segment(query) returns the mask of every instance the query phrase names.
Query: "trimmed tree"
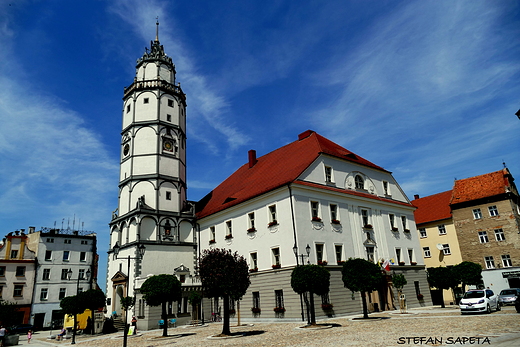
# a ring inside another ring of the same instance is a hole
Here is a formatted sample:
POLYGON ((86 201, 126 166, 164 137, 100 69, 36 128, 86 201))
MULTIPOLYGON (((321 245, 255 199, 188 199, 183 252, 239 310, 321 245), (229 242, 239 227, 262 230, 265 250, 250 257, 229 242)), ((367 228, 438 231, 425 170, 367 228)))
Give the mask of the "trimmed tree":
POLYGON ((60 302, 60 306, 63 312, 63 313, 74 316, 74 323, 73 330, 76 330, 77 324, 77 315, 83 313, 87 307, 84 302, 80 299, 78 295, 74 295, 76 296, 72 296, 64 297, 60 302))
POLYGON ((342 278, 345 287, 354 292, 359 292, 361 293, 363 308, 363 318, 368 320, 368 313, 366 297, 366 292, 370 292, 378 289, 383 279, 381 270, 379 266, 363 259, 355 258, 356 259, 351 258, 345 262, 342 269, 342 278))
POLYGON ((406 306, 405 302, 401 300, 402 291, 403 287, 407 284, 407 281, 404 275, 405 274, 396 274, 392 276, 392 280, 393 286, 397 289, 399 298, 399 302, 401 313, 406 312, 406 306))
POLYGON ((452 269, 458 281, 462 283, 462 291, 464 294, 466 285, 477 285, 482 283, 482 275, 481 277, 482 268, 480 264, 475 263, 467 261, 462 262, 462 263, 455 265, 452 269))
POLYGON ((148 305, 153 306, 162 306, 161 318, 164 322, 163 329, 163 335, 164 337, 168 336, 167 329, 168 326, 167 321, 167 303, 171 301, 178 301, 181 296, 181 284, 175 275, 161 274, 160 275, 156 275, 149 278, 144 282, 140 289, 141 292, 148 305))
POLYGON ((91 334, 94 334, 95 320, 95 311, 99 309, 104 307, 106 303, 106 296, 101 290, 95 289, 91 289, 80 293, 78 295, 81 301, 83 301, 86 307, 91 310, 91 320, 92 324, 91 329, 91 334))
POLYGON ((441 307, 445 309, 445 305, 443 295, 443 290, 452 289, 456 287, 460 282, 457 278, 455 274, 452 270, 452 268, 444 267, 436 267, 432 268, 427 268, 427 275, 428 281, 430 286, 436 288, 440 290, 441 298, 441 307))
POLYGON ((17 307, 14 303, 2 300, 0 300, 0 324, 4 326, 5 327, 9 327, 15 324, 15 316, 16 318, 15 312, 17 312, 17 307))
POLYGON ((209 298, 222 297, 224 309, 222 335, 227 336, 231 335, 229 321, 229 299, 240 300, 247 290, 250 283, 248 266, 246 260, 236 252, 232 254, 231 250, 218 249, 204 250, 199 262, 199 272, 201 279, 204 295, 209 298))
POLYGON ((293 269, 291 276, 291 285, 294 291, 299 294, 304 294, 308 315, 310 311, 310 317, 309 321, 311 325, 316 325, 314 302, 314 294, 319 295, 323 295, 329 293, 330 281, 330 272, 322 266, 309 264, 307 265, 298 266, 293 269), (308 291, 310 295, 310 303, 308 302, 306 294, 308 291))

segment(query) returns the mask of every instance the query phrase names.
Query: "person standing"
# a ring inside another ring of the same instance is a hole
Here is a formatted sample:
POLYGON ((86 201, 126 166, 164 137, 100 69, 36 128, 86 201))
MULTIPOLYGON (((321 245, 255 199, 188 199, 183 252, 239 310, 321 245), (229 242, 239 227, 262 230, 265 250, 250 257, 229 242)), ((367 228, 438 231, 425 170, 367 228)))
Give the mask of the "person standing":
POLYGON ((32 334, 32 330, 29 330, 27 334, 27 339, 29 344, 31 342, 32 334))
POLYGON ((0 346, 4 347, 4 342, 5 338, 6 330, 3 326, 0 326, 0 346))
POLYGON ((137 334, 137 330, 136 323, 137 325, 137 320, 135 316, 133 316, 131 321, 131 325, 135 328, 133 328, 133 333, 134 335, 137 334))

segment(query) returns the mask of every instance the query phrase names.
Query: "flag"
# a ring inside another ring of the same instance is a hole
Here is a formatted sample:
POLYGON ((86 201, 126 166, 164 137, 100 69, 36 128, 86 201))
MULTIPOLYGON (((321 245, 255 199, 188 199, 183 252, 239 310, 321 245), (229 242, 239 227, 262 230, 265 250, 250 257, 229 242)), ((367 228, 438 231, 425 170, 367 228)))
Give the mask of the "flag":
POLYGON ((388 260, 386 260, 384 261, 382 266, 384 270, 389 271, 390 271, 390 261, 388 260))

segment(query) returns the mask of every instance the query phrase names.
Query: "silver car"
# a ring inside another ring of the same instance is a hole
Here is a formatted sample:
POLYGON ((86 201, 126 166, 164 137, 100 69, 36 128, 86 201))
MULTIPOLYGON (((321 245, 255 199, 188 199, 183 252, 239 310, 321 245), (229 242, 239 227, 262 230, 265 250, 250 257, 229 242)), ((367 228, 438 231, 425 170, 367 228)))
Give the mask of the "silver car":
POLYGON ((517 300, 517 297, 520 297, 520 289, 518 288, 508 288, 510 289, 505 289, 500 292, 498 299, 500 304, 503 305, 514 305, 516 300, 517 300))
POLYGON ((475 312, 485 312, 489 313, 493 310, 500 311, 500 306, 498 300, 498 296, 494 294, 493 290, 487 289, 480 289, 478 290, 470 290, 465 293, 463 297, 459 302, 459 306, 461 310, 461 314, 475 312))

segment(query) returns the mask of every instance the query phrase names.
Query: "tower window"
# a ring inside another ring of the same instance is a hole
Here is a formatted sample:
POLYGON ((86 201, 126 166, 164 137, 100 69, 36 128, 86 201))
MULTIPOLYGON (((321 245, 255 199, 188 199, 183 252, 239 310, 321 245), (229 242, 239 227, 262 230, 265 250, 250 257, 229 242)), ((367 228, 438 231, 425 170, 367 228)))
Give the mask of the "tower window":
POLYGON ((149 98, 144 98, 143 101, 144 104, 148 104, 149 102, 149 98))
POLYGON ((171 193, 172 192, 168 191, 166 193, 166 200, 171 200, 171 193))
POLYGON ((167 121, 170 122, 171 122, 172 116, 169 114, 167 114, 167 121))
POLYGON ((172 99, 168 99, 168 106, 170 107, 174 107, 174 104, 172 99))
POLYGON ((126 112, 129 113, 130 111, 130 104, 128 104, 126 108, 126 112))

